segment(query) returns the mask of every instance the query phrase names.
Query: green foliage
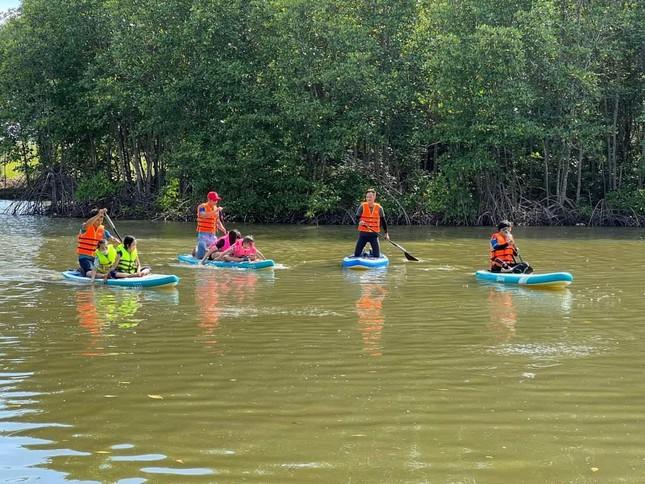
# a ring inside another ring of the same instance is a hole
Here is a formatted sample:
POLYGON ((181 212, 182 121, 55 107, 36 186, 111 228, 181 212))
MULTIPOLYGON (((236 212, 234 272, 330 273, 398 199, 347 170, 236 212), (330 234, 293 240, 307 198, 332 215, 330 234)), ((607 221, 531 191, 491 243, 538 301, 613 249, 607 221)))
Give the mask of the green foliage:
POLYGON ((634 214, 640 216, 645 216, 645 189, 622 189, 624 190, 610 192, 607 196, 607 202, 611 208, 622 211, 629 214, 634 214))
POLYGON ((40 173, 67 173, 77 181, 79 200, 129 193, 121 208, 133 214, 155 209, 179 218, 188 204, 201 200, 211 188, 223 194, 226 216, 248 221, 346 221, 366 187, 374 184, 393 219, 408 221, 470 224, 485 214, 488 221, 511 213, 522 216, 522 205, 572 207, 575 199, 581 214, 611 192, 610 203, 627 207, 626 189, 644 184, 641 143, 645 134, 642 80, 645 2, 582 2, 570 0, 508 1, 327 0, 24 0, 20 14, 0 23, 0 155, 17 161, 27 174, 25 183, 36 183, 40 173))
POLYGON ((179 179, 173 178, 162 188, 155 202, 156 208, 165 213, 175 210, 181 202, 180 186, 179 179))
POLYGON ((85 202, 94 203, 109 200, 115 198, 121 190, 121 185, 109 179, 108 176, 100 172, 79 182, 74 194, 76 200, 80 202, 85 202))

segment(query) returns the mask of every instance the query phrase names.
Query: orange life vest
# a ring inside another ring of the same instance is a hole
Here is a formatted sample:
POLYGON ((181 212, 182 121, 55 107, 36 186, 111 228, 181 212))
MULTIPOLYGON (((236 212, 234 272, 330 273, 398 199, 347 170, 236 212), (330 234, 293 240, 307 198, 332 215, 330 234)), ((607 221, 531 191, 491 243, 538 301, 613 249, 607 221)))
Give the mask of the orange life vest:
POLYGON ((85 255, 93 258, 97 249, 99 241, 104 238, 105 230, 102 224, 97 228, 90 224, 83 233, 79 234, 78 239, 77 253, 80 255, 85 255))
MULTIPOLYGON (((497 261, 501 261, 507 263, 514 263, 515 249, 511 246, 501 249, 493 249, 491 245, 490 258, 492 267, 498 266, 502 265, 497 261)), ((505 235, 501 232, 495 232, 491 237, 491 239, 495 239, 498 245, 503 245, 508 243, 505 235)))
POLYGON ((381 207, 378 203, 374 203, 373 207, 371 209, 366 201, 361 204, 362 208, 362 212, 359 220, 366 222, 368 226, 359 225, 358 230, 362 232, 380 232, 380 211, 381 207))
POLYGON ((218 218, 219 220, 219 207, 213 207, 207 202, 200 204, 197 208, 197 232, 204 233, 210 233, 214 234, 216 233, 218 218), (200 217, 200 209, 203 207, 206 213, 215 213, 215 217, 200 217))

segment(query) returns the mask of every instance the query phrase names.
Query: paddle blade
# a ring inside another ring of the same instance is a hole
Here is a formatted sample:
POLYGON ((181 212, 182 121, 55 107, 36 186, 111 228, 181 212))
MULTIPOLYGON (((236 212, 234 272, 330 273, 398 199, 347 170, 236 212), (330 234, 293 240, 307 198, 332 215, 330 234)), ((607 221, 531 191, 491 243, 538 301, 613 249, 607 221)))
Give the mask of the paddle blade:
POLYGON ((420 260, 416 258, 406 251, 404 251, 404 255, 408 261, 418 261, 420 260))
POLYGON ((408 261, 420 261, 416 257, 412 256, 407 250, 400 245, 388 239, 388 240, 392 245, 396 247, 404 253, 404 255, 408 261))

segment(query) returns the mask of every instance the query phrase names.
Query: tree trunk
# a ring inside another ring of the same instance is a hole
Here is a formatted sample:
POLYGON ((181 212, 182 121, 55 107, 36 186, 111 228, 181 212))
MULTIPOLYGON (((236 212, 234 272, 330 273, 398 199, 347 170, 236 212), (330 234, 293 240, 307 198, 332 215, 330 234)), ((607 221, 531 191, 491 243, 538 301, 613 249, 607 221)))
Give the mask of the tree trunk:
POLYGON ((616 93, 615 98, 612 129, 612 140, 610 174, 610 186, 611 190, 616 190, 617 186, 617 161, 616 157, 617 149, 617 124, 619 101, 619 97, 616 93))
POLYGON ((562 160, 562 166, 560 178, 560 183, 558 197, 558 203, 563 204, 567 198, 567 193, 568 177, 570 169, 571 144, 567 143, 565 151, 565 155, 562 160))
POLYGON ((577 173, 576 196, 576 207, 578 207, 580 201, 581 191, 581 177, 582 173, 583 153, 583 149, 581 144, 579 151, 578 162, 577 173))
POLYGON ((543 139, 544 162, 544 181, 546 196, 547 204, 550 197, 549 178, 549 168, 548 164, 549 156, 547 142, 543 139))

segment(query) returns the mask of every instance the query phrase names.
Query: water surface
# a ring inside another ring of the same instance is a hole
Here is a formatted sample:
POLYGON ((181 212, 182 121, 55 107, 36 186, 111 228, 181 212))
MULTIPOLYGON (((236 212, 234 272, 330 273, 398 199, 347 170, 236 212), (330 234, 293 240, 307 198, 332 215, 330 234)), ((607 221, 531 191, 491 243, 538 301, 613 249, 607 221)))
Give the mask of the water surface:
POLYGON ((641 229, 519 228, 514 231, 524 257, 539 271, 569 270, 576 278, 569 290, 539 291, 475 283, 471 272, 486 265, 489 228, 392 227, 392 237, 423 261, 409 264, 394 247, 383 245, 392 262, 388 271, 351 272, 340 270, 340 259, 354 248, 355 231, 351 227, 239 226, 243 233, 253 233, 262 251, 280 264, 276 270, 251 272, 185 267, 175 263, 176 254, 189 251, 194 241, 194 224, 118 221, 119 233, 137 235, 142 259, 158 272, 179 274, 182 283, 170 291, 80 287, 64 281, 59 272, 75 265, 74 239, 80 221, 2 215, 0 278, 0 472, 1 481, 168 482, 642 482, 645 471, 645 383, 643 379, 645 231, 641 229))

